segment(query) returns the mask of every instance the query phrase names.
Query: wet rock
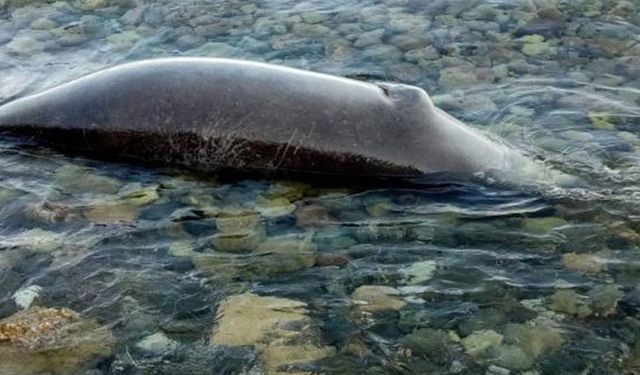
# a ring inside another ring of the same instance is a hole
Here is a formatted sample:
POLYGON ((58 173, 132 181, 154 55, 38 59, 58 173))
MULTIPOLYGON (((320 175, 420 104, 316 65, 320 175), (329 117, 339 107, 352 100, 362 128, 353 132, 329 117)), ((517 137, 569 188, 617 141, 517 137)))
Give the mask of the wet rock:
POLYGON ((470 85, 491 83, 494 81, 495 77, 491 69, 484 69, 467 66, 455 66, 445 68, 440 71, 440 76, 438 80, 439 86, 443 89, 451 89, 470 86, 470 85))
POLYGON ((25 215, 30 219, 49 224, 53 223, 64 222, 70 215, 70 207, 63 204, 53 202, 46 200, 35 204, 29 205, 25 211, 25 215))
POLYGON ((566 16, 554 8, 546 8, 538 11, 537 17, 536 17, 517 29, 513 35, 517 38, 528 35, 541 35, 548 38, 553 37, 559 37, 564 33, 567 26, 566 21, 566 16))
POLYGON ((180 257, 191 257, 195 254, 192 243, 189 241, 178 241, 173 243, 169 246, 168 253, 173 256, 180 257))
POLYGON ((60 309, 33 307, 13 315, 0 321, 0 373, 5 374, 37 375, 45 373, 56 375, 67 375, 76 374, 91 367, 99 360, 109 355, 115 340, 109 331, 92 320, 84 319, 72 310, 66 309, 60 309))
POLYGON ((458 327, 458 332, 464 336, 468 336, 478 331, 488 330, 502 325, 503 322, 507 313, 501 309, 497 308, 483 308, 471 315, 463 322, 458 327))
POLYGON ((63 235, 57 233, 36 228, 37 229, 31 229, 20 233, 7 240, 5 244, 8 246, 23 247, 30 249, 37 252, 48 253, 58 250, 64 246, 63 235))
POLYGON ((493 346, 501 344, 504 336, 492 330, 480 330, 482 331, 477 331, 470 335, 462 339, 462 345, 464 348, 466 353, 472 357, 476 358, 480 358, 484 357, 488 349, 493 346))
POLYGON ((142 206, 147 205, 159 199, 158 187, 154 185, 144 187, 140 184, 131 184, 123 187, 119 194, 119 201, 129 204, 133 206, 142 206))
POLYGON ((328 27, 320 24, 294 24, 292 28, 292 33, 304 37, 308 37, 317 38, 322 37, 329 33, 332 30, 328 27))
POLYGON ((282 336, 286 331, 286 327, 298 324, 305 324, 310 321, 306 303, 289 299, 267 296, 260 296, 250 293, 246 293, 229 297, 222 302, 218 308, 216 316, 216 324, 213 329, 210 339, 210 343, 232 346, 252 345, 263 348, 269 344, 270 338, 282 336))
POLYGON ((311 24, 315 24, 328 21, 330 18, 329 14, 325 13, 317 12, 306 12, 301 14, 302 20, 306 23, 311 24))
POLYGON ((106 40, 111 49, 115 52, 124 52, 132 48, 136 43, 143 38, 134 30, 129 30, 120 33, 109 35, 106 40))
POLYGON ((100 223, 105 223, 132 222, 137 218, 141 207, 149 204, 159 199, 159 195, 157 191, 157 186, 149 186, 143 187, 139 184, 131 184, 122 189, 118 196, 107 201, 90 205, 84 214, 85 218, 93 222, 100 223))
POLYGON ((604 130, 615 130, 615 125, 613 122, 612 116, 608 113, 602 112, 592 112, 588 114, 588 118, 592 125, 595 129, 604 130))
POLYGON ((329 229, 315 232, 313 236, 313 240, 319 251, 334 251, 338 249, 344 249, 349 248, 357 244, 357 241, 341 228, 331 228, 329 229))
MULTIPOLYGON (((230 374, 248 374, 261 373, 255 352, 249 348, 241 348, 217 346, 213 346, 198 342, 194 342, 166 355, 149 356, 145 353, 141 356, 134 355, 129 351, 119 354, 111 365, 109 374, 129 374, 138 373, 143 369, 144 373, 151 373, 155 375, 177 375, 230 374)), ((103 375, 102 371, 98 369, 99 373, 94 375, 103 375)))
POLYGON ((531 56, 536 56, 544 54, 549 51, 550 47, 548 42, 540 35, 528 35, 528 36, 521 38, 524 42, 521 48, 522 52, 526 55, 531 56))
POLYGON ((77 0, 72 4, 79 9, 86 11, 90 11, 95 10, 99 8, 103 8, 109 6, 109 1, 107 0, 77 0))
POLYGON ((407 335, 400 340, 401 344, 411 350, 411 356, 416 355, 427 358, 434 363, 443 364, 449 364, 451 355, 456 350, 453 348, 454 343, 450 336, 446 331, 438 329, 423 328, 417 330, 412 333, 407 335))
POLYGON ((394 80, 403 83, 416 83, 421 81, 424 77, 422 69, 418 66, 414 64, 408 63, 400 63, 391 66, 387 69, 388 73, 392 78, 394 80))
POLYGON ((266 236, 264 228, 259 213, 252 211, 227 211, 221 213, 216 221, 218 232, 213 239, 213 244, 216 250, 224 252, 236 253, 239 252, 248 252, 256 249, 266 236))
POLYGON ((572 315, 582 318, 589 316, 593 313, 588 304, 587 297, 580 295, 572 290, 557 290, 552 297, 552 304, 551 308, 555 311, 572 315))
POLYGON ((297 271, 313 267, 316 260, 315 249, 310 236, 304 235, 291 234, 268 238, 257 247, 256 253, 260 254, 256 264, 258 271, 267 274, 276 274, 297 271))
POLYGON ((178 38, 175 43, 178 48, 182 50, 187 50, 196 48, 206 43, 206 39, 202 37, 197 35, 187 34, 188 35, 183 35, 178 38))
POLYGON ((350 258, 344 255, 327 253, 324 253, 316 255, 314 267, 322 267, 333 266, 342 267, 346 265, 350 262, 350 258))
POLYGON ((19 55, 30 56, 43 52, 45 49, 45 43, 37 40, 31 36, 18 36, 11 40, 6 46, 7 51, 13 54, 19 55))
POLYGON ((294 202, 304 197, 306 192, 310 187, 308 184, 296 181, 277 181, 272 184, 269 187, 264 193, 264 196, 268 198, 285 198, 292 202, 294 202))
POLYGON ((54 21, 50 19, 43 17, 36 20, 31 23, 31 28, 35 30, 50 30, 56 27, 57 27, 57 23, 54 21))
POLYGON ((507 369, 516 370, 523 370, 531 368, 534 364, 534 360, 524 352, 522 348, 516 345, 499 345, 489 348, 488 354, 491 358, 491 362, 501 367, 505 368, 507 374, 511 373, 507 369))
POLYGON ((401 34, 392 36, 388 43, 397 47, 403 51, 409 51, 422 49, 427 47, 428 41, 426 38, 418 36, 411 34, 401 34))
POLYGON ((407 304, 399 296, 400 294, 398 290, 391 287, 375 285, 363 285, 354 290, 351 296, 354 301, 359 304, 359 308, 365 311, 372 312, 379 312, 393 310, 400 310, 407 304))
POLYGON ((410 240, 413 234, 409 227, 395 223, 393 224, 385 222, 373 222, 358 228, 356 232, 356 238, 360 243, 377 242, 383 242, 387 241, 391 242, 406 241, 410 240))
POLYGON ((369 47, 362 51, 362 56, 367 59, 375 61, 386 62, 390 62, 398 60, 402 57, 402 53, 397 47, 389 45, 381 44, 373 45, 369 47))
POLYGON ((562 262, 565 267, 571 271, 592 274, 600 273, 603 269, 606 263, 606 259, 597 254, 591 253, 567 253, 562 256, 562 262))
POLYGON ((255 209, 259 212, 261 216, 271 218, 279 217, 289 215, 293 213, 296 209, 296 206, 292 204, 289 200, 283 197, 267 198, 262 197, 258 197, 255 203, 255 209))
POLYGON ((282 366, 312 362, 335 354, 335 348, 319 345, 310 333, 308 328, 310 321, 306 303, 294 300, 246 293, 229 297, 220 304, 217 314, 217 322, 213 329, 210 342, 214 344, 233 346, 253 345, 260 354, 267 374, 281 374, 279 370, 282 366))
POLYGON ((19 290, 15 292, 12 296, 15 302, 16 306, 22 309, 26 309, 30 307, 33 303, 40 295, 43 288, 38 285, 31 285, 27 287, 19 290))
POLYGON ((401 268, 399 271, 405 278, 409 284, 420 284, 432 278, 437 269, 437 263, 432 260, 428 260, 420 262, 414 263, 407 267, 401 268))
POLYGON ((299 228, 315 227, 319 227, 324 226, 331 222, 332 220, 329 214, 329 210, 325 207, 319 204, 309 204, 311 205, 300 206, 295 210, 296 224, 299 228))
POLYGON ((620 285, 614 284, 607 284, 605 285, 600 285, 589 291, 587 295, 590 299, 590 306, 596 315, 602 317, 606 317, 614 314, 616 311, 618 303, 624 294, 620 285))
POLYGON ((556 327, 554 322, 548 320, 543 318, 538 318, 522 324, 508 324, 505 328, 504 333, 505 343, 519 346, 530 358, 535 359, 548 352, 559 348, 565 341, 562 335, 562 331, 556 327))
POLYGON ((104 224, 111 223, 129 223, 134 221, 138 217, 139 209, 138 207, 119 202, 111 202, 107 203, 103 203, 90 206, 83 216, 88 220, 92 222, 104 224))
POLYGON ((425 46, 427 47, 417 49, 413 49, 405 53, 404 57, 407 61, 417 63, 424 61, 435 60, 440 58, 440 54, 437 49, 431 46, 425 46))
POLYGON ((142 339, 135 345, 137 349, 153 354, 158 355, 175 350, 178 346, 177 342, 168 338, 163 332, 158 332, 151 335, 147 336, 142 339))
POLYGON ((542 218, 527 218, 522 220, 521 226, 524 230, 535 233, 545 233, 555 229, 557 229, 568 224, 566 220, 556 217, 546 217, 542 218))
POLYGON ((99 194, 114 194, 120 189, 120 183, 115 179, 94 174, 92 169, 78 166, 70 165, 59 168, 55 171, 54 184, 64 192, 71 194, 82 194, 86 193, 99 194))
POLYGON ((345 60, 351 58, 355 55, 354 49, 351 47, 351 43, 346 40, 342 39, 335 39, 337 40, 328 41, 325 46, 325 54, 330 58, 336 60, 345 60))
POLYGON ((308 363, 336 355, 336 348, 329 346, 301 345, 270 345, 263 350, 262 354, 262 358, 265 368, 267 374, 275 375, 276 374, 292 374, 288 371, 279 371, 279 368, 285 365, 289 367, 296 364, 308 363))
POLYGON ((377 44, 381 44, 382 42, 381 38, 385 34, 385 30, 381 28, 370 31, 362 33, 354 42, 354 46, 358 48, 362 48, 377 44))

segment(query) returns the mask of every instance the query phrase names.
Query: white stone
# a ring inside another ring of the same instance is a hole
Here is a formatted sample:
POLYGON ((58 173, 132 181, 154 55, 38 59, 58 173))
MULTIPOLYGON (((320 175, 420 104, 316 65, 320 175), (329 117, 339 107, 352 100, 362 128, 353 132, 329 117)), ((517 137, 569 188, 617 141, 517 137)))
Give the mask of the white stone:
POLYGON ((30 307, 35 299, 39 297, 39 295, 43 288, 37 285, 32 285, 17 291, 12 296, 14 300, 16 305, 22 309, 26 309, 30 307))

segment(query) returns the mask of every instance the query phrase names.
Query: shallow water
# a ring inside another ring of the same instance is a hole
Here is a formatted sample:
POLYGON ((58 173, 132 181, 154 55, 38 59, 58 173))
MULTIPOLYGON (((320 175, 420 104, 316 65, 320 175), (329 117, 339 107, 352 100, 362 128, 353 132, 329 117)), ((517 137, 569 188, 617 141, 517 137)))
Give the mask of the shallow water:
POLYGON ((640 3, 636 1, 307 1, 189 1, 79 0, 67 2, 0 0, 0 102, 36 91, 101 68, 126 61, 163 56, 214 56, 252 59, 364 79, 384 79, 419 85, 431 94, 435 103, 455 116, 555 168, 582 180, 580 187, 562 187, 548 180, 525 186, 501 184, 483 176, 460 185, 365 191, 288 181, 247 180, 235 181, 72 157, 9 140, 0 141, 0 320, 37 306, 72 309, 86 324, 77 329, 54 329, 50 342, 29 345, 12 340, 6 321, 0 321, 0 370, 1 374, 289 374, 313 373, 336 374, 625 374, 640 371, 640 245, 640 177, 640 3))

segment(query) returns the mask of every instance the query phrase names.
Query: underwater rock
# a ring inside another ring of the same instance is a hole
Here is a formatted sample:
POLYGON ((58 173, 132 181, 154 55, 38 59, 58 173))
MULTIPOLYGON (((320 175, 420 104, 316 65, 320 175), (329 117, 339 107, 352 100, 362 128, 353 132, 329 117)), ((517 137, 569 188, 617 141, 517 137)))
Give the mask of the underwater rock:
POLYGON ((507 324, 503 332, 505 343, 519 346, 530 358, 535 359, 541 355, 558 348, 565 342, 560 330, 553 321, 540 317, 521 324, 507 324))
POLYGON ((6 49, 11 53, 18 55, 30 56, 35 55, 44 51, 46 46, 45 43, 37 40, 31 36, 17 36, 6 45, 6 49))
POLYGON ((311 240, 311 236, 296 234, 289 234, 280 236, 270 237, 260 244, 255 252, 260 255, 256 261, 257 271, 264 274, 276 274, 297 271, 313 267, 316 260, 316 256, 315 247, 311 240))
POLYGON ((413 235, 412 228, 398 222, 376 221, 372 221, 360 226, 356 231, 355 236, 359 243, 380 242, 388 241, 393 242, 406 241, 411 240, 413 235))
POLYGON ((385 29, 379 28, 381 29, 377 29, 370 31, 364 32, 359 35, 358 39, 356 39, 353 45, 358 48, 362 48, 377 44, 381 44, 382 42, 381 38, 385 33, 385 29))
POLYGON ((141 207, 149 204, 159 199, 159 195, 157 191, 157 186, 151 186, 143 187, 138 184, 132 184, 123 188, 117 197, 106 201, 90 205, 83 215, 87 220, 98 223, 114 223, 123 222, 128 223, 134 221, 138 216, 141 207))
POLYGON ((544 38, 540 37, 541 38, 530 38, 524 43, 522 47, 522 51, 525 55, 532 56, 536 56, 544 54, 550 50, 549 43, 544 41, 544 38))
POLYGON ((590 112, 587 116, 592 125, 595 129, 604 130, 614 130, 616 129, 614 124, 610 113, 602 112, 590 112))
POLYGON ((35 228, 20 233, 8 239, 5 243, 10 246, 21 247, 25 247, 37 252, 50 253, 63 247, 64 243, 62 234, 35 228))
POLYGON ((354 301, 359 304, 359 308, 368 312, 379 312, 393 310, 399 310, 406 306, 406 303, 399 297, 400 293, 397 289, 388 286, 372 285, 364 285, 355 289, 351 296, 354 301))
POLYGON ((350 258, 345 255, 329 253, 321 253, 316 256, 314 267, 320 267, 333 266, 342 267, 346 265, 350 262, 350 258))
POLYGON ((304 197, 306 192, 310 187, 308 184, 296 181, 277 181, 270 185, 268 189, 262 194, 268 198, 276 198, 281 197, 286 199, 292 202, 296 201, 304 197))
POLYGON ((118 222, 128 223, 132 222, 137 218, 139 211, 138 207, 119 202, 111 202, 107 203, 103 203, 91 205, 84 213, 84 217, 91 222, 103 224, 112 223, 120 223, 118 222))
POLYGON ((178 346, 177 342, 168 338, 163 332, 158 332, 151 335, 147 336, 142 339, 135 345, 137 349, 141 350, 145 352, 156 354, 160 354, 171 351, 175 350, 178 346))
POLYGON ((468 336, 462 339, 462 346, 464 347, 467 354, 476 359, 484 357, 487 350, 492 346, 501 344, 504 336, 492 330, 481 330, 475 332, 468 336))
POLYGON ((111 49, 115 52, 124 52, 132 48, 136 43, 143 38, 134 30, 129 30, 118 33, 109 35, 106 39, 107 43, 111 49))
POLYGON ((144 187, 137 183, 135 184, 131 184, 123 187, 119 194, 119 201, 134 206, 144 206, 154 202, 159 199, 158 186, 153 185, 144 187))
POLYGON ((168 253, 173 256, 180 257, 191 257, 196 254, 193 247, 192 243, 189 241, 183 240, 185 241, 178 241, 174 242, 169 246, 168 253))
POLYGON ((315 227, 319 227, 324 226, 331 222, 332 220, 329 214, 329 210, 325 207, 319 204, 309 204, 311 205, 300 206, 295 210, 296 224, 299 228, 315 227))
POLYGON ((265 348, 262 354, 262 358, 264 365, 266 374, 272 375, 281 374, 306 374, 309 372, 301 372, 279 371, 280 366, 288 365, 286 367, 297 364, 307 363, 334 356, 336 353, 336 348, 329 346, 316 346, 308 345, 271 345, 265 348))
POLYGON ((414 263, 407 267, 400 269, 399 272, 404 275, 405 278, 409 284, 419 284, 424 282, 432 278, 434 274, 437 269, 437 263, 432 260, 427 260, 420 262, 414 263))
POLYGON ((64 222, 69 217, 71 209, 65 205, 44 200, 38 203, 29 205, 25 210, 25 214, 28 218, 45 223, 52 224, 50 223, 64 222))
POLYGON ((27 309, 33 304, 34 300, 38 298, 43 288, 38 285, 31 285, 15 292, 12 296, 15 302, 16 306, 22 309, 27 309))
POLYGON ((261 355, 266 374, 280 374, 279 368, 286 365, 310 362, 334 355, 336 351, 333 347, 318 345, 315 339, 309 333, 310 318, 308 312, 306 303, 294 300, 269 296, 260 296, 250 293, 228 297, 219 305, 215 324, 210 339, 211 344, 234 346, 252 345, 261 355))
POLYGON ((44 374, 61 375, 74 375, 95 364, 98 360, 107 356, 111 353, 111 348, 115 341, 110 332, 93 321, 81 318, 76 312, 65 308, 58 309, 52 308, 33 307, 15 314, 0 321, 0 373, 5 374, 36 375, 44 374))
POLYGON ((222 211, 216 220, 216 225, 218 232, 213 239, 213 246, 218 251, 232 253, 236 253, 249 252, 254 250, 266 239, 266 234, 259 213, 252 211, 222 211))
POLYGON ((306 324, 310 321, 306 303, 294 300, 269 296, 260 296, 250 293, 245 293, 228 297, 219 305, 216 316, 216 323, 211 334, 210 341, 213 344, 236 346, 252 345, 264 348, 269 344, 272 337, 286 336, 286 327, 301 323, 306 324))
POLYGON ((584 295, 579 294, 571 290, 557 290, 552 297, 552 310, 559 312, 574 315, 580 318, 585 318, 591 316, 607 317, 615 313, 619 301, 624 295, 619 285, 615 284, 598 285, 584 295))
POLYGON ((488 354, 491 358, 491 362, 505 368, 515 370, 519 370, 528 369, 532 367, 535 361, 523 351, 523 349, 516 345, 496 345, 498 346, 493 346, 488 350, 488 354))
POLYGON ((335 251, 338 249, 347 249, 353 246, 357 245, 357 241, 347 232, 342 228, 336 227, 333 227, 322 230, 315 230, 313 236, 313 240, 319 251, 335 251))
POLYGON ((568 269, 575 272, 580 272, 588 274, 596 274, 602 271, 606 263, 606 259, 594 253, 567 253, 562 256, 562 264, 568 269))
POLYGON ((84 167, 73 165, 67 165, 56 170, 53 183, 65 193, 72 194, 83 194, 87 193, 96 194, 114 194, 120 189, 120 183, 115 179, 108 177, 94 174, 91 168, 84 167))
POLYGON ((296 210, 296 206, 292 204, 289 200, 283 197, 270 198, 258 197, 255 203, 254 208, 259 212, 261 216, 269 218, 274 218, 284 216, 291 214, 296 210))
POLYGON ((545 233, 552 230, 556 229, 568 224, 566 220, 556 217, 545 217, 541 218, 526 218, 521 221, 521 226, 524 230, 535 233, 545 233))
POLYGON ((555 311, 572 315, 574 315, 580 318, 584 318, 592 314, 592 310, 589 308, 586 296, 581 295, 571 290, 557 290, 552 297, 552 304, 551 308, 555 311))
POLYGON ((440 364, 446 364, 450 362, 450 355, 455 351, 454 346, 454 342, 450 336, 446 331, 439 329, 423 328, 415 331, 407 335, 400 340, 401 344, 411 350, 411 355, 417 355, 422 357, 426 357, 432 362, 440 364))
POLYGON ((619 300, 624 296, 621 286, 616 284, 606 284, 597 286, 590 290, 587 294, 590 299, 590 306, 596 316, 605 317, 615 314, 619 300))

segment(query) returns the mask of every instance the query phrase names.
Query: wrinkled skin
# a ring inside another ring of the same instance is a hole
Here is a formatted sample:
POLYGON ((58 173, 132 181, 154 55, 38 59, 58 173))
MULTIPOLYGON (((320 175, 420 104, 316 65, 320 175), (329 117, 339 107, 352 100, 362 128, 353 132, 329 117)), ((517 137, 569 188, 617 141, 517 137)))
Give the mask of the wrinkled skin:
POLYGON ((200 171, 227 169, 257 172, 295 173, 371 177, 412 177, 441 172, 472 173, 482 170, 507 168, 512 150, 491 141, 433 106, 427 94, 421 88, 396 84, 375 84, 266 64, 226 59, 172 58, 135 62, 100 71, 32 96, 19 99, 0 107, 0 127, 6 133, 29 136, 53 146, 94 155, 181 166, 200 171))

